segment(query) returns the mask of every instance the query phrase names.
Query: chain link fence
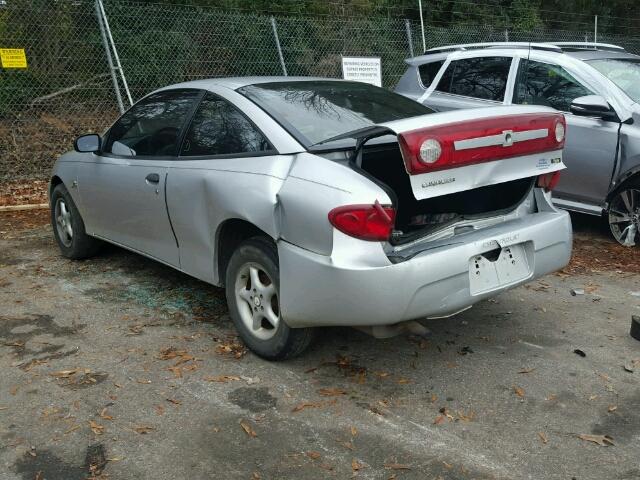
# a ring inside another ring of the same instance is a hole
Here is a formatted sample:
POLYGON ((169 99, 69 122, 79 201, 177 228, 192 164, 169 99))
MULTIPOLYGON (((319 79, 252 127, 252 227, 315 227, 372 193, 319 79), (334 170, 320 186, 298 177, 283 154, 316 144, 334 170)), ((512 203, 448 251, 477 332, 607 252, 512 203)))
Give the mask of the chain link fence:
MULTIPOLYGON (((289 75, 341 77, 341 56, 381 56, 384 87, 393 88, 405 70, 404 59, 423 50, 419 22, 390 17, 272 17, 254 14, 221 12, 209 7, 152 4, 112 0, 104 4, 110 28, 134 102, 155 88, 182 81, 221 76, 282 75, 284 65, 289 75), (280 60, 275 31, 283 54, 280 60)), ((118 117, 119 109, 96 13, 96 3, 88 0, 48 3, 37 8, 28 0, 8 0, 0 5, 0 48, 25 48, 27 57, 28 69, 0 69, 0 204, 3 191, 17 182, 45 180, 56 157, 70 148, 76 136, 90 131, 101 132, 118 117)), ((592 32, 559 31, 511 31, 485 26, 460 25, 445 28, 426 25, 425 36, 426 48, 458 43, 501 41, 593 41, 592 32)), ((598 40, 624 45, 629 51, 640 53, 640 38, 599 36, 598 40)), ((122 90, 125 107, 128 99, 122 90)))

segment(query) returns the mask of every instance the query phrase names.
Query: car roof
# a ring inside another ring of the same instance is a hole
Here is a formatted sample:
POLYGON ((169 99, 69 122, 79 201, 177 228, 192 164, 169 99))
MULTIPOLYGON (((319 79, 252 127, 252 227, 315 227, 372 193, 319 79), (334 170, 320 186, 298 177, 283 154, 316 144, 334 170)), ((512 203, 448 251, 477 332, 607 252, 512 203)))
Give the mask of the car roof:
POLYGON ((548 54, 566 55, 579 60, 586 61, 597 59, 640 59, 640 56, 626 52, 622 47, 606 44, 596 44, 581 42, 546 42, 542 43, 528 42, 491 42, 487 43, 454 45, 441 47, 428 50, 421 55, 405 60, 410 65, 419 65, 424 63, 446 59, 452 52, 482 52, 504 50, 515 53, 527 52, 531 48, 544 51, 548 54))
POLYGON ((346 80, 335 78, 311 77, 279 76, 248 76, 244 77, 226 77, 203 79, 185 82, 166 86, 160 89, 161 90, 180 88, 189 88, 208 89, 212 87, 225 87, 234 90, 249 85, 277 82, 291 82, 314 81, 344 81, 346 80))

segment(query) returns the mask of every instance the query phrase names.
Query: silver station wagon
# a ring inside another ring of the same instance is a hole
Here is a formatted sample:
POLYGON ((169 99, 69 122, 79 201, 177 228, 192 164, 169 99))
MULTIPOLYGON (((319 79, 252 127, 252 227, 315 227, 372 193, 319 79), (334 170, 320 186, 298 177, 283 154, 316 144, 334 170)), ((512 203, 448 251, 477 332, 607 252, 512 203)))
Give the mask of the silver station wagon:
POLYGON ((505 105, 545 105, 566 113, 567 133, 564 160, 567 166, 554 192, 554 204, 570 210, 595 215, 606 214, 613 235, 619 243, 631 247, 640 241, 640 56, 634 55, 615 45, 561 42, 557 43, 493 43, 456 45, 431 49, 421 56, 408 60, 409 67, 397 86, 396 91, 438 111, 505 105))
POLYGON ((310 343, 316 326, 355 326, 381 338, 405 331, 424 332, 418 320, 450 316, 483 299, 563 267, 570 258, 572 233, 568 214, 553 207, 550 195, 563 169, 564 115, 546 107, 504 107, 439 113, 402 96, 371 85, 338 80, 278 77, 212 79, 179 84, 153 92, 131 107, 104 135, 89 134, 76 139, 75 150, 60 157, 53 168, 50 189, 51 216, 55 237, 63 255, 76 259, 96 254, 102 240, 133 250, 209 283, 225 288, 231 317, 244 342, 261 357, 278 360, 298 354, 310 343))

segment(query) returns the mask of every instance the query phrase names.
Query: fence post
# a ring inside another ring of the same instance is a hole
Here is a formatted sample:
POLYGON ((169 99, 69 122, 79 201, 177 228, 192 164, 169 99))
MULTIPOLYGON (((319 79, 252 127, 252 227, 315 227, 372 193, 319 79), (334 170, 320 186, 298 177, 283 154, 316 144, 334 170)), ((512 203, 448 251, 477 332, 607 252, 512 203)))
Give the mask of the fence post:
POLYGON ((278 52, 279 58, 284 76, 288 76, 288 75, 283 55, 279 39, 275 17, 271 16, 271 23, 276 44, 278 52))
POLYGON ((505 29, 504 34, 506 43, 507 42, 509 42, 509 34, 508 29, 505 29))
POLYGON ((125 92, 129 101, 130 105, 134 105, 132 99, 120 60, 111 31, 102 0, 95 0, 98 6, 104 23, 104 27, 107 35, 112 47, 116 63, 117 68, 120 72, 125 92))
POLYGON ((410 56, 411 58, 415 57, 414 52, 412 40, 412 34, 411 27, 409 19, 405 19, 405 23, 407 39, 409 50, 410 56))
POLYGON ((117 102, 119 110, 121 114, 125 111, 120 90, 113 63, 102 19, 101 14, 97 0, 95 2, 96 17, 99 27, 103 45, 107 59, 108 67, 112 80, 117 102))

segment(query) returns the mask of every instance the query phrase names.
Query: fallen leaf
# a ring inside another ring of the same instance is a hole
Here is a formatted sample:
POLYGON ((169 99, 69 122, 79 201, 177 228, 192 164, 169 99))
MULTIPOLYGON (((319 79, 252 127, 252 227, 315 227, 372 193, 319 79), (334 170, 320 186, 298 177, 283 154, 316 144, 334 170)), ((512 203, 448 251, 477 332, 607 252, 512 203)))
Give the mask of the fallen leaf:
POLYGON ((616 405, 612 405, 608 407, 608 412, 611 413, 617 410, 618 407, 616 405))
POLYGON ((356 427, 352 426, 350 427, 351 433, 351 435, 355 437, 357 434, 358 433, 356 427))
POLYGON ((135 381, 140 384, 151 384, 152 382, 151 380, 143 379, 139 379, 135 381))
POLYGON ((536 368, 523 368, 516 373, 521 374, 527 374, 532 372, 536 370, 536 368))
POLYGON ((354 458, 351 463, 352 469, 354 472, 358 471, 364 467, 364 465, 359 462, 354 458))
POLYGON ((261 478, 260 474, 257 472, 253 472, 252 476, 253 480, 260 480, 261 478))
POLYGON ((383 467, 387 469, 398 470, 411 470, 411 467, 407 465, 403 464, 395 463, 385 463, 383 467))
POLYGON ((140 434, 146 434, 154 430, 155 430, 155 428, 150 426, 142 425, 141 425, 133 428, 133 430, 140 434))
POLYGON ((174 399, 168 398, 166 398, 166 401, 175 405, 181 405, 182 401, 174 399))
POLYGON ((100 417, 106 420, 113 420, 113 417, 107 414, 107 408, 104 408, 100 413, 100 417))
POLYGON ((257 434, 246 421, 243 420, 239 422, 242 428, 248 436, 253 437, 257 437, 257 434))
POLYGON ((443 415, 438 415, 435 419, 433 423, 434 425, 438 425, 444 422, 444 421, 446 417, 443 415))
POLYGON ((155 405, 154 408, 156 412, 157 415, 163 415, 165 410, 163 406, 161 405, 155 405))
POLYGON ((579 349, 574 349, 573 353, 574 353, 578 355, 583 358, 586 357, 586 353, 583 351, 579 349))
POLYGON ((598 445, 603 446, 614 445, 613 438, 608 435, 600 435, 584 434, 580 434, 576 436, 582 440, 598 444, 598 445))
POLYGON ((407 384, 412 383, 412 380, 405 378, 400 378, 395 382, 398 384, 407 384))
POLYGON ((458 419, 464 422, 468 422, 472 421, 475 417, 475 412, 473 411, 469 411, 468 415, 461 411, 457 412, 458 419))
POLYGON ((318 393, 323 396, 336 396, 345 395, 347 392, 344 390, 337 388, 326 388, 318 390, 318 393))
POLYGON ((90 420, 89 423, 90 427, 94 434, 99 435, 103 433, 104 433, 105 427, 99 424, 92 420, 90 420))
POLYGON ((71 427, 62 433, 65 434, 65 435, 74 431, 82 427, 79 425, 75 425, 71 427))
POLYGON ((319 452, 315 451, 310 451, 306 453, 307 456, 312 459, 315 460, 321 457, 321 455, 319 452))
POLYGON ((76 368, 77 369, 64 370, 51 373, 49 374, 52 376, 58 378, 68 378, 74 375, 80 371, 80 370, 76 368))
POLYGON ((546 434, 543 432, 538 432, 538 435, 543 444, 547 444, 548 442, 548 440, 546 434))
POLYGON ((626 372, 633 373, 634 371, 634 366, 631 364, 625 364, 623 367, 623 368, 626 372))
POLYGON ((522 388, 517 386, 513 386, 514 392, 518 397, 523 398, 525 397, 525 392, 522 388))

